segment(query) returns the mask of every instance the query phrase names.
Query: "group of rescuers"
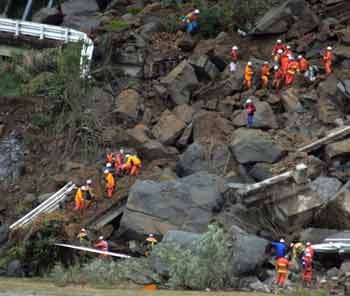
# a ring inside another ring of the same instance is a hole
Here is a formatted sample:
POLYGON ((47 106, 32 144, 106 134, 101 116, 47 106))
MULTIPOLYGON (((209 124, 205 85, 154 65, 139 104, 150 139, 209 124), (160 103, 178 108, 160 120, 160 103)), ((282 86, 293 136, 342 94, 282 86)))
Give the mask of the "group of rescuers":
MULTIPOLYGON (((109 250, 109 246, 107 240, 105 240, 103 236, 99 236, 97 243, 93 245, 91 243, 91 241, 87 232, 86 229, 82 228, 77 236, 77 238, 82 246, 87 246, 85 247, 92 246, 93 246, 102 252, 104 252, 99 255, 100 258, 107 257, 108 255, 109 250)), ((149 234, 147 238, 145 239, 144 244, 145 249, 144 254, 145 256, 149 256, 153 248, 158 242, 156 238, 153 234, 149 234)))
MULTIPOLYGON (((105 186, 105 190, 107 198, 112 198, 113 194, 116 189, 116 178, 126 175, 138 176, 139 170, 142 166, 140 158, 135 154, 133 155, 129 154, 125 154, 122 148, 118 153, 114 153, 110 151, 107 152, 105 159, 105 166, 103 170, 104 176, 105 186)), ((75 210, 77 211, 82 210, 88 207, 92 200, 95 196, 92 183, 92 180, 87 180, 84 186, 77 186, 74 199, 75 203, 75 210)))
POLYGON ((302 280, 307 286, 311 284, 312 278, 313 259, 315 252, 310 242, 308 242, 305 244, 301 242, 291 243, 289 249, 286 244, 284 239, 280 239, 280 242, 272 242, 271 245, 274 251, 275 260, 276 276, 276 282, 278 286, 283 287, 285 284, 288 277, 288 271, 293 264, 298 269, 302 269, 302 280))

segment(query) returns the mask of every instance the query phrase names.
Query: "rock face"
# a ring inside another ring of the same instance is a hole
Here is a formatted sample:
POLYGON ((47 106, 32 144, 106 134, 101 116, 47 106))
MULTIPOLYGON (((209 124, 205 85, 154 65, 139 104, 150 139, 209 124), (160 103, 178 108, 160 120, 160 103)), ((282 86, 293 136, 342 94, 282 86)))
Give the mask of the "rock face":
POLYGON ((62 21, 63 17, 58 8, 54 7, 55 8, 44 8, 38 11, 33 17, 33 22, 44 23, 44 24, 59 25, 62 21))
POLYGON ((215 64, 212 63, 207 55, 195 55, 191 57, 189 61, 190 63, 194 68, 196 72, 197 76, 201 80, 212 80, 216 78, 220 73, 220 72, 215 65, 215 64))
MULTIPOLYGON (((277 128, 278 126, 273 110, 267 102, 257 102, 255 103, 256 109, 256 113, 254 114, 254 118, 253 127, 260 128, 277 128)), ((247 122, 247 115, 245 110, 241 110, 239 114, 235 116, 233 121, 234 125, 239 126, 239 127, 246 126, 247 122)))
POLYGON ((326 147, 325 152, 328 159, 331 159, 335 157, 341 157, 348 156, 350 153, 350 140, 348 139, 346 140, 340 141, 329 144, 326 147))
POLYGON ((317 178, 311 183, 311 189, 319 194, 320 197, 326 202, 334 196, 338 191, 342 185, 342 184, 338 179, 334 178, 324 177, 321 176, 317 178))
POLYGON ((128 202, 120 225, 125 229, 130 236, 143 236, 149 233, 152 233, 164 235, 168 230, 184 230, 199 233, 206 232, 208 223, 213 216, 213 211, 219 207, 222 201, 221 193, 223 181, 220 177, 206 173, 199 173, 177 180, 167 181, 163 182, 145 181, 138 180, 130 189, 128 202))
POLYGON ((284 109, 288 112, 299 112, 303 110, 303 108, 299 100, 296 90, 292 88, 290 88, 285 91, 281 93, 281 99, 284 109))
POLYGON ((253 31, 254 34, 279 34, 287 32, 289 29, 289 35, 293 35, 290 37, 295 37, 299 34, 303 34, 311 31, 317 26, 319 22, 318 18, 314 12, 309 8, 307 2, 304 0, 290 0, 285 2, 281 5, 268 11, 257 23, 253 31))
POLYGON ((134 126, 140 118, 142 109, 142 102, 143 102, 142 98, 136 91, 132 89, 128 89, 120 93, 115 102, 116 108, 114 112, 116 116, 117 122, 122 123, 127 126, 130 127, 134 126))
POLYGON ((243 128, 238 130, 233 133, 233 139, 230 145, 237 161, 243 164, 258 162, 264 162, 273 163, 280 159, 284 153, 284 149, 274 142, 268 133, 257 130, 243 128))
POLYGON ((185 104, 189 103, 191 96, 192 91, 199 83, 194 70, 192 66, 186 61, 183 61, 165 77, 161 81, 168 89, 171 98, 174 103, 178 105, 185 104))
POLYGON ((219 175, 224 175, 231 170, 234 166, 233 157, 230 150, 228 146, 224 144, 217 144, 210 147, 199 143, 193 143, 187 148, 180 158, 177 164, 177 172, 179 176, 187 176, 197 172, 204 171, 210 172, 219 175))
POLYGON ((155 136, 165 145, 170 145, 175 143, 184 130, 186 126, 185 122, 177 118, 173 113, 168 110, 167 110, 162 113, 162 114, 158 122, 154 127, 152 131, 155 136))

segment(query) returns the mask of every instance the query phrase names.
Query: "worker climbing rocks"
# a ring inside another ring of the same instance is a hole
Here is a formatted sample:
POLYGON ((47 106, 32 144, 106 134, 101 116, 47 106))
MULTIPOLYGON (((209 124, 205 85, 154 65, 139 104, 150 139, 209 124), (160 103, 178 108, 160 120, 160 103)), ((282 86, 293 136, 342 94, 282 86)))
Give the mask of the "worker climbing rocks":
MULTIPOLYGON (((99 240, 97 244, 95 244, 95 248, 97 248, 101 251, 106 252, 108 252, 108 244, 106 240, 105 241, 102 235, 101 237, 100 235, 99 240)), ((104 257, 108 256, 108 254, 100 254, 99 257, 104 257)))
POLYGON ((274 66, 274 71, 275 71, 274 75, 273 86, 275 89, 279 89, 281 85, 281 82, 284 78, 284 74, 282 70, 283 69, 277 66, 274 66))
POLYGON ((306 250, 302 259, 303 273, 303 280, 304 282, 307 286, 310 285, 310 284, 312 280, 312 265, 313 265, 312 261, 312 257, 309 251, 307 250, 306 250))
POLYGON ((325 69, 326 75, 330 75, 332 71, 331 68, 333 57, 332 51, 332 47, 328 46, 324 52, 323 57, 323 62, 325 66, 325 69))
POLYGON ((278 52, 282 53, 286 48, 284 44, 283 45, 282 40, 278 39, 275 45, 272 50, 272 54, 271 54, 273 57, 277 55, 278 52))
POLYGON ((291 56, 289 56, 289 61, 287 71, 285 77, 285 83, 287 86, 292 84, 294 80, 295 76, 296 73, 299 72, 299 65, 297 61, 291 56))
POLYGON ((80 186, 82 187, 78 187, 76 192, 75 195, 75 199, 74 197, 75 202, 75 206, 74 210, 76 211, 83 210, 84 208, 84 192, 82 191, 86 191, 86 190, 85 186, 80 186))
POLYGON ((261 76, 262 86, 263 88, 267 88, 268 86, 270 73, 269 68, 269 63, 266 61, 265 61, 262 67, 261 72, 261 76))
POLYGON ((308 242, 307 241, 306 246, 305 252, 309 252, 311 256, 311 258, 313 258, 315 251, 310 242, 308 242))
POLYGON ((230 71, 231 73, 235 72, 237 67, 238 55, 237 50, 238 52, 238 48, 237 46, 233 46, 232 49, 231 54, 230 71))
POLYGON ((154 246, 158 243, 158 241, 154 236, 153 234, 149 234, 149 236, 147 237, 145 241, 146 247, 145 255, 146 257, 150 255, 150 252, 153 250, 154 246))
POLYGON ((299 69, 301 73, 306 73, 308 70, 309 66, 309 62, 301 55, 298 56, 299 69))
POLYGON ((246 104, 247 119, 247 125, 249 128, 253 127, 253 121, 254 113, 256 112, 256 108, 254 104, 251 99, 247 99, 246 104))
POLYGON ((249 61, 246 66, 245 69, 245 73, 244 86, 247 86, 245 87, 250 88, 252 85, 252 78, 253 74, 252 67, 252 63, 253 62, 249 61))
POLYGON ((285 257, 279 257, 276 261, 275 265, 276 269, 276 281, 278 286, 283 287, 285 284, 286 280, 288 276, 288 271, 290 264, 289 260, 288 260, 287 256, 283 256, 285 257))
POLYGON ((142 167, 141 162, 137 155, 128 155, 130 154, 126 155, 127 161, 127 169, 130 173, 130 175, 138 176, 138 170, 142 167))
POLYGON ((104 171, 105 177, 106 188, 107 196, 108 198, 112 198, 113 194, 115 190, 115 186, 116 186, 115 180, 112 174, 112 173, 107 170, 104 171))
POLYGON ((279 242, 272 242, 271 244, 272 248, 274 248, 275 252, 275 256, 278 260, 278 258, 285 257, 286 255, 287 247, 286 249, 285 241, 282 237, 279 242))
POLYGON ((197 30, 198 26, 197 19, 200 12, 198 9, 195 9, 195 10, 191 12, 185 16, 183 18, 183 23, 184 21, 186 25, 186 29, 187 33, 193 33, 196 28, 197 30))
POLYGON ((88 246, 89 244, 89 238, 87 232, 84 228, 82 228, 77 236, 77 238, 78 238, 81 245, 88 246))
POLYGON ((273 64, 279 66, 281 65, 281 57, 283 53, 283 50, 281 49, 280 48, 274 56, 273 59, 273 64))
POLYGON ((115 159, 115 172, 116 176, 122 175, 123 167, 125 160, 124 150, 122 149, 120 149, 119 153, 116 154, 115 159))

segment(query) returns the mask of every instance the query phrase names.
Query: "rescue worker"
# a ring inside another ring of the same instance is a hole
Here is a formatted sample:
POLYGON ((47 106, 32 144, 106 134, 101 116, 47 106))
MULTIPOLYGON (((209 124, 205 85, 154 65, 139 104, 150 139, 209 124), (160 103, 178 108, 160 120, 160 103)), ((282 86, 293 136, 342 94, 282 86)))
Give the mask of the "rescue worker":
POLYGON ((148 234, 150 235, 146 238, 145 242, 146 244, 146 250, 145 255, 146 257, 149 256, 150 252, 152 251, 154 247, 158 242, 158 241, 154 236, 153 234, 148 234))
POLYGON ((274 54, 273 61, 274 65, 280 66, 281 62, 281 57, 283 53, 283 50, 281 49, 279 49, 275 55, 274 54))
POLYGON ((278 39, 275 45, 272 50, 272 54, 270 55, 275 56, 276 56, 276 55, 278 52, 279 51, 282 53, 286 48, 284 44, 283 45, 282 40, 278 39))
POLYGON ((281 85, 281 82, 284 78, 284 74, 281 67, 275 66, 274 67, 274 71, 275 71, 274 75, 273 86, 274 88, 279 89, 281 85))
POLYGON ((110 151, 108 151, 106 155, 105 161, 106 159, 106 164, 114 162, 113 161, 113 153, 110 151))
POLYGON ((331 68, 333 57, 332 51, 332 47, 328 46, 330 47, 327 47, 324 53, 323 58, 323 62, 325 66, 325 71, 326 75, 330 75, 332 71, 331 68))
POLYGON ((85 186, 80 186, 82 187, 77 187, 77 192, 76 190, 74 201, 75 199, 75 206, 74 210, 76 211, 85 209, 84 208, 84 195, 83 191, 85 191, 85 186))
POLYGON ((244 86, 247 86, 245 87, 250 88, 252 85, 252 78, 253 74, 252 67, 252 63, 253 62, 249 61, 246 66, 245 69, 245 73, 244 86))
POLYGON ((294 78, 296 73, 299 72, 299 65, 297 61, 296 62, 292 56, 289 56, 289 61, 287 71, 285 77, 285 83, 287 86, 292 84, 294 82, 294 78))
POLYGON ((115 186, 116 186, 114 177, 113 177, 112 173, 107 170, 104 171, 105 176, 106 188, 107 196, 108 198, 112 198, 113 194, 115 190, 115 186))
POLYGON ((282 237, 279 242, 272 242, 271 245, 275 250, 275 256, 278 260, 278 258, 282 258, 286 256, 286 252, 287 250, 284 239, 282 237))
POLYGON ((306 73, 308 70, 309 66, 309 62, 301 55, 298 56, 299 69, 301 73, 306 73))
POLYGON ((247 125, 250 129, 253 125, 253 121, 254 113, 256 112, 256 108, 254 104, 251 99, 247 99, 246 104, 247 120, 247 125))
POLYGON ((183 18, 183 22, 187 23, 186 24, 186 29, 187 33, 192 33, 193 31, 193 30, 197 29, 198 26, 197 19, 200 12, 198 9, 195 9, 195 10, 191 12, 185 16, 183 18))
POLYGON ((303 257, 302 261, 303 271, 303 280, 306 285, 310 285, 310 284, 312 280, 312 257, 309 251, 306 250, 303 257))
POLYGON ((236 71, 237 63, 238 59, 238 55, 237 52, 238 48, 237 46, 233 46, 232 48, 231 55, 230 72, 232 73, 236 71))
POLYGON ((286 255, 283 257, 279 257, 276 261, 275 268, 276 266, 276 281, 279 286, 282 287, 285 285, 285 282, 288 276, 288 269, 290 265, 290 263, 286 255))
POLYGON ((92 180, 88 179, 85 186, 87 190, 86 189, 85 195, 86 207, 89 207, 90 204, 94 197, 95 197, 94 192, 92 185, 92 180))
POLYGON ((289 58, 287 54, 283 53, 281 56, 280 61, 280 68, 283 73, 283 75, 286 75, 289 63, 289 58))
POLYGON ((309 252, 311 256, 312 259, 313 257, 315 252, 313 247, 312 246, 310 242, 308 242, 307 241, 306 246, 305 252, 309 252))
POLYGON ((283 53, 284 54, 287 56, 293 56, 293 53, 290 46, 288 45, 287 45, 283 53))
POLYGON ((123 169, 123 165, 125 161, 124 150, 122 149, 120 149, 119 153, 116 154, 115 161, 115 173, 117 176, 122 174, 123 169))
POLYGON ((141 167, 141 161, 138 157, 137 155, 127 155, 127 168, 129 172, 130 170, 130 175, 138 176, 138 171, 141 167))
MULTIPOLYGON (((303 243, 299 242, 295 243, 293 243, 290 245, 291 249, 291 260, 294 261, 298 259, 299 260, 301 260, 301 258, 305 250, 305 247, 303 243)), ((300 264, 300 261, 299 262, 300 264)))
POLYGON ((85 229, 83 228, 82 228, 77 236, 77 237, 79 240, 80 244, 85 246, 89 245, 89 238, 85 229))
MULTIPOLYGON (((95 244, 95 248, 97 248, 101 251, 106 252, 108 252, 108 244, 106 240, 105 241, 102 235, 101 237, 100 235, 99 240, 97 244, 95 244)), ((99 257, 105 257, 109 255, 107 254, 103 253, 105 254, 100 254, 99 257)))
POLYGON ((268 86, 270 73, 269 68, 269 63, 266 61, 265 61, 262 67, 261 72, 261 76, 262 86, 263 88, 267 88, 268 86))

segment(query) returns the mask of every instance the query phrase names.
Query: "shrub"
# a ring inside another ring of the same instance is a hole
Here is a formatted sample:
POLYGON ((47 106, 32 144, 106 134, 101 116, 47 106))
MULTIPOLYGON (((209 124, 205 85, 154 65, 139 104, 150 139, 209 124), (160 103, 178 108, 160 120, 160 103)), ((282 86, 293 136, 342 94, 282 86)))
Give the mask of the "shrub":
POLYGON ((112 20, 112 21, 104 26, 104 29, 107 31, 113 32, 117 32, 125 30, 129 28, 129 26, 128 22, 121 20, 112 20))
POLYGON ((140 13, 143 9, 142 7, 132 6, 127 8, 127 13, 129 13, 133 15, 136 15, 140 13))

